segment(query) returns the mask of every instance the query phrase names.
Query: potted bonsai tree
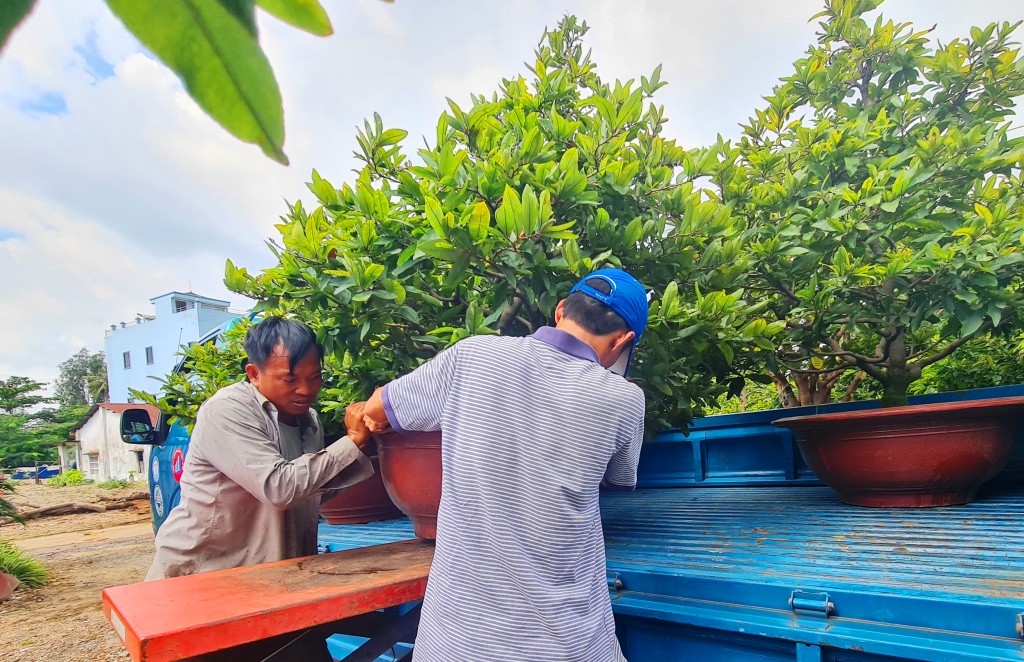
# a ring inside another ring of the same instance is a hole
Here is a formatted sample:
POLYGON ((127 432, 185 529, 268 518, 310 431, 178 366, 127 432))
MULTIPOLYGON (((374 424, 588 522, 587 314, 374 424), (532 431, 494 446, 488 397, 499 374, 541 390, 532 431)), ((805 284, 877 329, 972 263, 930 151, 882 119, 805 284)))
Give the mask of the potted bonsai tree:
POLYGON ((750 120, 736 148, 721 149, 721 195, 745 215, 750 289, 770 293, 774 313, 787 327, 768 367, 780 375, 788 371, 827 379, 846 366, 881 384, 881 405, 892 410, 788 419, 777 422, 794 430, 806 462, 847 501, 866 505, 938 505, 968 501, 979 484, 993 475, 1010 450, 1012 432, 993 423, 1014 421, 1017 402, 905 408, 909 386, 929 367, 969 343, 1017 323, 1024 303, 1021 291, 1024 180, 1021 171, 1024 142, 1010 137, 1007 119, 1024 89, 1024 63, 1010 39, 1016 26, 1005 23, 972 29, 969 37, 933 47, 924 30, 865 15, 880 3, 876 0, 833 0, 827 4, 817 41, 750 120))
MULTIPOLYGON (((451 102, 439 119, 434 138, 411 159, 402 147, 407 132, 385 126, 378 115, 358 133, 360 171, 354 181, 336 186, 314 171, 309 187, 319 204, 311 209, 296 201, 280 221, 280 238, 270 242, 277 264, 256 274, 227 262, 225 282, 230 289, 257 300, 259 310, 296 316, 315 328, 327 351, 330 374, 322 401, 327 416, 435 355, 449 345, 472 334, 526 335, 551 322, 555 305, 581 276, 601 266, 620 266, 637 274, 654 292, 649 326, 630 375, 647 392, 649 430, 684 425, 713 397, 743 385, 742 373, 778 344, 771 337, 786 325, 766 318, 767 302, 749 301, 741 285, 747 270, 740 241, 741 217, 697 182, 717 155, 711 151, 687 151, 663 135, 664 113, 648 101, 661 85, 660 68, 638 82, 603 83, 582 42, 587 26, 568 16, 541 38, 529 76, 504 79, 497 94, 473 97, 468 109, 451 102)), ((387 441, 380 449, 386 482, 397 450, 387 441)), ((388 485, 394 499, 402 506, 401 485, 388 485)), ((432 481, 435 513, 440 481, 437 475, 432 481)), ((407 436, 403 444, 422 443, 407 436)))

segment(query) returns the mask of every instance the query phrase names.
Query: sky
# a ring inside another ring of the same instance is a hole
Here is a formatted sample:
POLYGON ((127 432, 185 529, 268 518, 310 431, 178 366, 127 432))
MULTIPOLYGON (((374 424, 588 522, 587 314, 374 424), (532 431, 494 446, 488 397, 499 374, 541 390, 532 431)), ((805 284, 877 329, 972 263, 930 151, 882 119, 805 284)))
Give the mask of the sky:
MULTIPOLYGON (((738 127, 813 41, 816 24, 807 20, 822 8, 824 0, 520 0, 508 2, 396 0, 321 0, 336 28, 333 37, 317 38, 260 15, 260 36, 283 93, 289 167, 281 166, 223 131, 185 94, 178 78, 143 49, 100 0, 38 0, 36 8, 0 54, 0 379, 19 374, 49 383, 57 376, 57 365, 80 349, 103 350, 104 328, 152 311, 149 299, 170 291, 190 291, 231 301, 235 309, 250 303, 225 289, 222 281, 225 259, 255 271, 273 264, 265 244, 289 201, 313 199, 305 185, 313 168, 337 186, 353 179, 356 126, 378 111, 386 126, 407 129, 406 152, 412 154, 433 132, 447 97, 467 106, 471 93, 493 93, 503 77, 525 74, 539 36, 568 12, 589 24, 588 44, 604 80, 639 78, 663 64, 662 79, 670 83, 654 97, 669 118, 666 133, 689 149, 740 133, 738 127)), ((1024 19, 1021 0, 887 0, 881 13, 922 28, 938 25, 933 37, 942 42, 967 35, 971 26, 1024 19)))

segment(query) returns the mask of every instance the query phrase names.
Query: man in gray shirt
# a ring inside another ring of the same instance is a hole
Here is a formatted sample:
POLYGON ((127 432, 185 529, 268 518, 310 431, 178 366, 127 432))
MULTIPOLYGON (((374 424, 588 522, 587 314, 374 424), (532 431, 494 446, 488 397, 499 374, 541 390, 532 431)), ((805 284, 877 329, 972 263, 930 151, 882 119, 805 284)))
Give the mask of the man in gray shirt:
MULTIPOLYGON (((323 431, 316 413, 310 408, 321 387, 322 350, 310 328, 299 322, 273 316, 250 328, 244 343, 250 364, 246 366, 247 380, 221 389, 200 407, 181 481, 181 499, 155 536, 156 555, 146 581, 317 554, 318 498, 325 490, 345 488, 373 475, 371 463, 359 450, 369 437, 361 431, 345 437, 325 449, 323 431)), ((345 421, 361 419, 362 407, 350 407, 345 421)))
POLYGON ((601 269, 585 277, 555 309, 555 327, 542 327, 526 338, 484 335, 466 338, 423 365, 377 390, 365 407, 366 425, 376 432, 389 425, 397 431, 442 431, 442 484, 435 550, 413 654, 417 662, 623 662, 609 599, 598 487, 633 489, 644 430, 645 403, 642 388, 624 379, 635 347, 646 327, 648 315, 647 291, 634 277, 619 269, 601 269))

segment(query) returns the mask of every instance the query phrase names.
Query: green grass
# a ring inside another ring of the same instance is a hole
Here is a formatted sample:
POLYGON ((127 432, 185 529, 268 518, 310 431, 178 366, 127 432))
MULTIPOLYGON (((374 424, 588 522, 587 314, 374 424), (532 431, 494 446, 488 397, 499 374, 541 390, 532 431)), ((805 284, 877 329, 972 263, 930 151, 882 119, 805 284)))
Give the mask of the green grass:
POLYGON ((0 541, 0 571, 13 575, 19 579, 26 588, 36 588, 45 584, 49 578, 49 573, 39 561, 27 556, 11 543, 6 541, 0 541))
POLYGON ((112 479, 97 483, 97 487, 104 489, 120 489, 127 488, 130 482, 126 479, 112 479))
POLYGON ((73 469, 47 479, 47 484, 53 486, 61 487, 75 485, 80 485, 86 482, 84 475, 81 471, 73 469))

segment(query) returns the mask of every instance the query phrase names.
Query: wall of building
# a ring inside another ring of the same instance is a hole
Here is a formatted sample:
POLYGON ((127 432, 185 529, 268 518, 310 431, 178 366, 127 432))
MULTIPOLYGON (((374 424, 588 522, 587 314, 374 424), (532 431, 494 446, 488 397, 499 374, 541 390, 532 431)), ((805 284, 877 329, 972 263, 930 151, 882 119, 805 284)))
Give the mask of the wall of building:
POLYGON ((130 472, 135 472, 136 479, 145 479, 149 458, 150 447, 146 445, 136 445, 123 442, 120 435, 120 414, 99 408, 87 422, 75 433, 80 449, 80 459, 78 468, 89 478, 98 481, 130 478, 130 472))
POLYGON ((197 340, 206 333, 239 315, 225 309, 226 302, 190 295, 171 293, 152 300, 156 315, 151 318, 137 318, 133 321, 115 325, 106 332, 105 342, 110 402, 123 403, 132 402, 129 387, 154 394, 160 389, 160 383, 152 377, 164 378, 173 370, 179 359, 178 353, 181 346, 197 340), (174 300, 188 301, 192 306, 182 311, 174 311, 174 300), (152 348, 152 363, 147 362, 147 348, 152 348), (124 356, 127 351, 130 359, 130 367, 125 366, 124 356))

